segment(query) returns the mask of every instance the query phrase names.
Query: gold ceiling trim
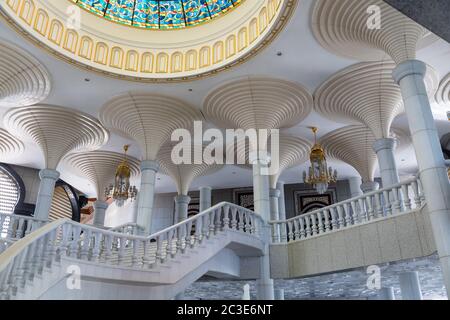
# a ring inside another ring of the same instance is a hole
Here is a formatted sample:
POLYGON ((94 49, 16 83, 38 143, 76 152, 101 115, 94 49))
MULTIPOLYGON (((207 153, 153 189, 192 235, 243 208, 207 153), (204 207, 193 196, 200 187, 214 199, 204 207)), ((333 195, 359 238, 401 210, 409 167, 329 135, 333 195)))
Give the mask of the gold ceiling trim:
POLYGON ((30 0, 6 0, 6 4, 0 5, 0 16, 19 33, 37 46, 49 52, 55 56, 75 66, 107 76, 124 80, 143 82, 178 82, 195 80, 213 75, 241 64, 254 56, 271 43, 286 25, 295 10, 298 0, 264 0, 264 4, 245 26, 231 32, 221 38, 210 41, 178 51, 155 49, 144 50, 131 46, 125 46, 88 35, 67 28, 63 22, 36 1, 30 0))

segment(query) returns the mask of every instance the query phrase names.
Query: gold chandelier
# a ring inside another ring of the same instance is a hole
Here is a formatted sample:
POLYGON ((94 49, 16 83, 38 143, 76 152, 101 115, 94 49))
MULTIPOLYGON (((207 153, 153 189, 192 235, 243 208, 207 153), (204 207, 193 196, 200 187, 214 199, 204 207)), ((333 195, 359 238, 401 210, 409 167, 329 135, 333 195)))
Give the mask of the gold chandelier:
POLYGON ((127 160, 127 153, 129 149, 129 144, 124 147, 124 159, 119 165, 116 170, 114 184, 112 184, 106 188, 105 193, 106 198, 113 198, 115 201, 117 206, 122 207, 127 200, 131 199, 132 201, 136 199, 138 191, 136 187, 130 185, 131 170, 127 160))
POLYGON ((337 180, 337 170, 334 170, 330 167, 328 167, 324 151, 321 145, 317 141, 317 133, 318 129, 315 127, 312 128, 314 135, 314 145, 311 150, 310 154, 310 158, 311 166, 309 167, 308 174, 305 170, 303 173, 303 179, 306 184, 311 184, 316 191, 320 194, 324 194, 327 190, 330 183, 335 183, 337 180))

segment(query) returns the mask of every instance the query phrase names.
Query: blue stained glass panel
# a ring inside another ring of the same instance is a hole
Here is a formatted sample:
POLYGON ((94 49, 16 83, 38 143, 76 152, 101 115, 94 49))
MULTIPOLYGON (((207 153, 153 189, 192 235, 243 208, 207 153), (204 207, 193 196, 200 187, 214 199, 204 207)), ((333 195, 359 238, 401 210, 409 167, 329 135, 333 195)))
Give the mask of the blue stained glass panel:
POLYGON ((243 0, 70 0, 83 8, 89 11, 112 21, 127 25, 149 29, 177 29, 197 25, 210 20, 238 6, 243 0))

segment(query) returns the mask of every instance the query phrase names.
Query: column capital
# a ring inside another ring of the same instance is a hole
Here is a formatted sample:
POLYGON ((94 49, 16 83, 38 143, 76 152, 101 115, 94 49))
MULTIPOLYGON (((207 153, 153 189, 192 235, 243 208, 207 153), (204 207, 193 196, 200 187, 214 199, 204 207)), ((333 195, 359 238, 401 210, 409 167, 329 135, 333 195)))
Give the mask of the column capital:
POLYGON ((44 179, 51 179, 55 181, 59 180, 60 174, 57 170, 49 169, 43 169, 39 171, 39 176, 41 180, 44 179))
POLYGON ((269 164, 271 159, 269 154, 265 151, 262 152, 258 151, 251 151, 249 154, 249 162, 252 164, 256 164, 254 163, 260 162, 266 165, 268 165, 269 164))
POLYGON ((379 188, 379 184, 376 182, 372 181, 368 181, 361 184, 361 190, 365 193, 366 193, 378 190, 379 188))
POLYGON ((107 202, 106 201, 96 200, 94 204, 94 208, 96 208, 106 210, 109 206, 107 202))
POLYGON ((397 66, 393 71, 393 77, 396 83, 399 84, 401 80, 407 76, 412 75, 419 75, 423 77, 425 76, 427 68, 426 64, 424 62, 417 60, 407 60, 397 65, 397 66))
POLYGON ((205 189, 206 190, 212 190, 212 187, 208 186, 203 186, 198 188, 200 189, 199 190, 205 189))
POLYGON ((145 160, 141 162, 140 167, 142 173, 142 171, 151 170, 155 172, 158 172, 160 168, 160 166, 158 162, 153 160, 145 160))
POLYGON ((270 188, 269 194, 271 198, 272 197, 279 198, 281 194, 281 191, 277 189, 270 188))
POLYGON ((190 197, 186 195, 177 195, 174 199, 176 203, 180 203, 189 204, 191 200, 191 197, 190 197))
POLYGON ((382 150, 389 149, 389 150, 393 150, 395 149, 397 144, 397 140, 393 138, 383 138, 376 140, 373 144, 373 148, 376 153, 377 153, 382 150))

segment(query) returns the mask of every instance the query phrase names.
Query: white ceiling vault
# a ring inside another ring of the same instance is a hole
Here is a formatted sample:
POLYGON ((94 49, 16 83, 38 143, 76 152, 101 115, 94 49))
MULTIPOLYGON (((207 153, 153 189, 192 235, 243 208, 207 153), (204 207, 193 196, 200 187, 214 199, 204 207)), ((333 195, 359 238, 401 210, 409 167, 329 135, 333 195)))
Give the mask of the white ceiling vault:
MULTIPOLYGON (((274 78, 298 84, 312 94, 333 75, 361 61, 343 57, 332 53, 321 46, 314 36, 311 26, 312 9, 318 0, 299 0, 294 14, 286 27, 274 41, 257 55, 245 63, 211 77, 194 81, 177 83, 138 83, 111 78, 73 66, 36 47, 14 31, 4 22, 0 21, 0 43, 7 42, 24 50, 37 60, 48 71, 48 78, 43 71, 42 80, 51 79, 51 92, 40 91, 44 97, 40 103, 46 105, 55 105, 75 109, 88 114, 98 119, 101 109, 116 97, 132 92, 161 95, 182 101, 200 112, 204 107, 205 100, 214 90, 231 81, 245 77, 255 77, 274 78)), ((417 58, 425 62, 435 70, 439 81, 443 83, 441 87, 440 104, 436 103, 432 96, 432 107, 441 137, 450 131, 450 122, 446 120, 446 111, 450 109, 448 94, 448 79, 444 79, 450 72, 450 44, 440 39, 417 51, 417 58)), ((216 188, 242 187, 251 185, 251 171, 237 166, 226 166, 222 169, 210 175, 197 178, 191 185, 191 190, 206 185, 216 188)), ((292 128, 282 130, 283 133, 313 141, 312 133, 308 127, 319 126, 319 139, 335 130, 345 127, 352 123, 338 123, 331 116, 327 118, 313 110, 306 118, 292 128)), ((23 141, 25 147, 22 153, 8 157, 5 161, 14 164, 37 168, 44 168, 45 160, 41 150, 37 144, 29 141, 23 141)), ((86 178, 81 177, 78 172, 63 162, 58 167, 62 178, 90 196, 96 194, 95 185, 86 178)), ((112 131, 108 143, 100 149, 104 151, 121 152, 124 144, 131 144, 130 155, 138 159, 144 158, 138 142, 112 131)), ((401 176, 413 173, 417 167, 413 148, 408 147, 395 152, 401 176)), ((301 172, 305 169, 307 164, 287 169, 279 178, 287 183, 301 182, 301 172)), ((329 164, 338 169, 340 178, 358 175, 356 169, 342 161, 331 160, 329 164)), ((158 174, 157 192, 175 192, 177 187, 170 177, 158 174)), ((408 133, 407 119, 403 114, 395 117, 392 126, 408 133)), ((0 130, 5 129, 3 118, 9 107, 0 105, 0 130)), ((16 142, 13 147, 8 148, 22 151, 20 142, 16 142)), ((376 168, 375 176, 379 175, 376 168)))

